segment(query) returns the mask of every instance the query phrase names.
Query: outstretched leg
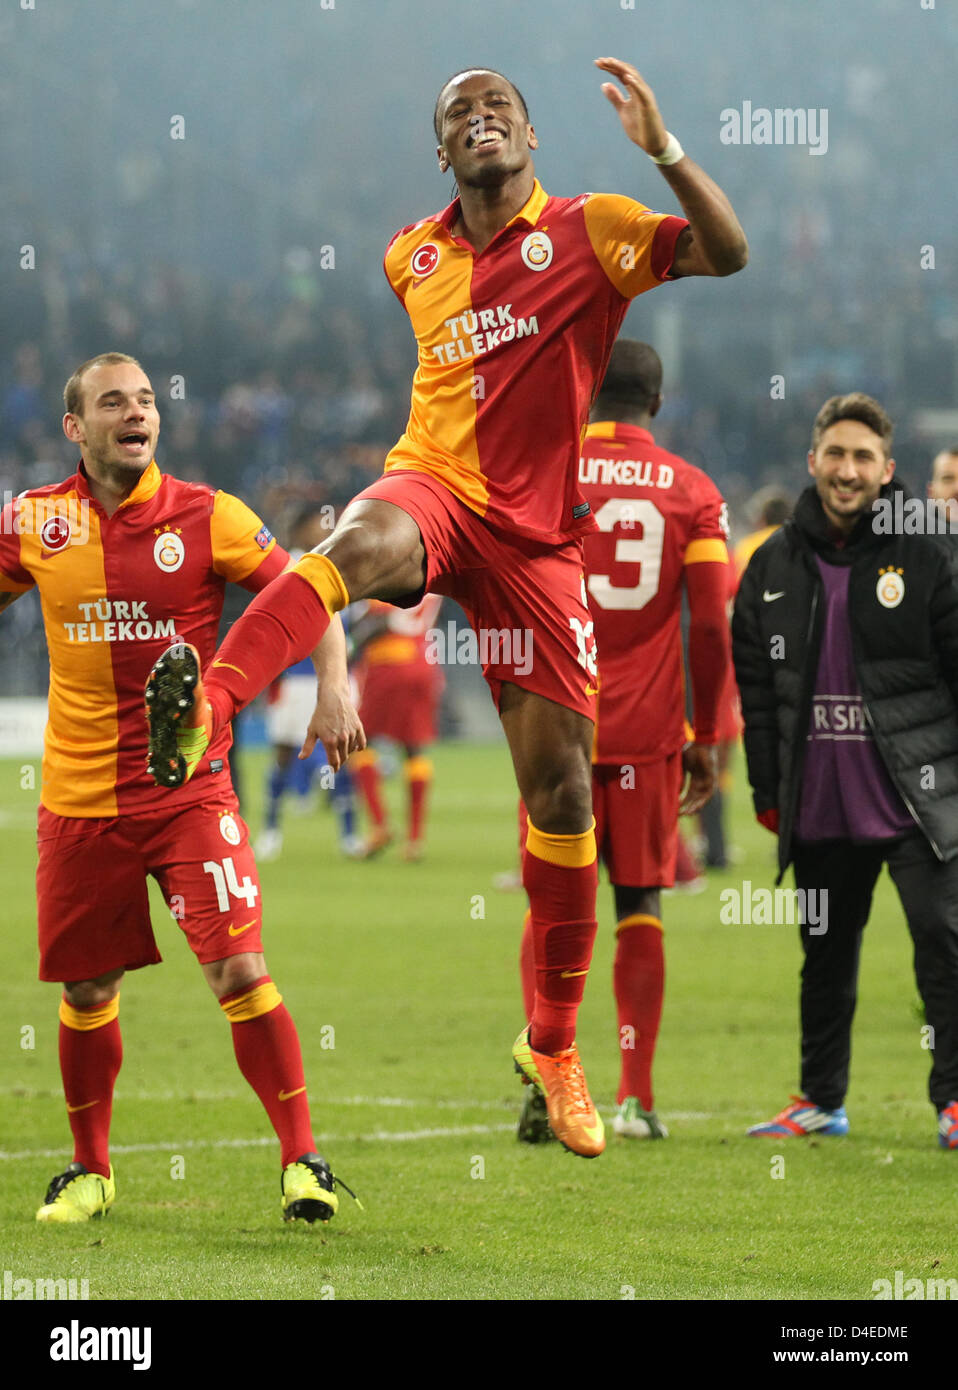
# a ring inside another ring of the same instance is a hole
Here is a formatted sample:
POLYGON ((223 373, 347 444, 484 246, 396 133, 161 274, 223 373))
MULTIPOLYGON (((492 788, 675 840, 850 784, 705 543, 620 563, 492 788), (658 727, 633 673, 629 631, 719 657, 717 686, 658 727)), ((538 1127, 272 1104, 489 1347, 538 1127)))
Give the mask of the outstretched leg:
POLYGON ((233 626, 201 678, 197 652, 181 643, 175 644, 158 660, 147 683, 146 700, 150 724, 149 771, 160 786, 177 786, 190 777, 216 735, 281 672, 315 651, 327 634, 332 616, 353 601, 368 597, 395 599, 420 589, 425 581, 425 553, 418 525, 401 507, 375 497, 352 501, 329 540, 263 589, 233 626))
POLYGON ((418 590, 425 578, 425 554, 419 530, 412 518, 397 505, 374 498, 351 502, 327 543, 302 557, 292 569, 261 591, 233 626, 215 656, 205 680, 207 697, 214 713, 214 730, 229 721, 283 670, 312 653, 324 637, 332 615, 351 602, 370 597, 392 600, 418 590))

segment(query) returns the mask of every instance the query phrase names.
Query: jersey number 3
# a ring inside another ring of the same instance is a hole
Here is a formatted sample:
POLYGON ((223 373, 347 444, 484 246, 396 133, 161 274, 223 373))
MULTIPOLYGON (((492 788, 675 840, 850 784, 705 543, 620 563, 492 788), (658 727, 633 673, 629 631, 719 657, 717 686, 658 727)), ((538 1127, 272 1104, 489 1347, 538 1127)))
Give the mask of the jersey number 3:
POLYGON ((614 585, 608 575, 591 574, 588 581, 589 592, 602 608, 616 611, 641 609, 656 595, 659 586, 665 533, 665 518, 650 500, 617 498, 606 501, 594 515, 601 532, 612 532, 617 526, 627 530, 637 526, 642 528, 642 539, 620 536, 616 541, 614 559, 615 564, 636 564, 640 566, 637 582, 630 586, 614 585))

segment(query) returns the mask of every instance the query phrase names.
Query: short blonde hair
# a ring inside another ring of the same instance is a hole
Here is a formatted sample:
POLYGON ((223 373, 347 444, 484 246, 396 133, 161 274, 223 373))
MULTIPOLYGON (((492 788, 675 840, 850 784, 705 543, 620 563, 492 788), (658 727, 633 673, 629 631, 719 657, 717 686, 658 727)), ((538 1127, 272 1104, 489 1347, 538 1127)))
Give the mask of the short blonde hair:
POLYGON ((83 403, 82 381, 85 374, 91 369, 100 365, 114 365, 122 363, 131 364, 143 370, 139 361, 131 356, 120 352, 107 352, 89 359, 76 369, 65 385, 63 393, 64 402, 67 413, 81 416, 83 403))

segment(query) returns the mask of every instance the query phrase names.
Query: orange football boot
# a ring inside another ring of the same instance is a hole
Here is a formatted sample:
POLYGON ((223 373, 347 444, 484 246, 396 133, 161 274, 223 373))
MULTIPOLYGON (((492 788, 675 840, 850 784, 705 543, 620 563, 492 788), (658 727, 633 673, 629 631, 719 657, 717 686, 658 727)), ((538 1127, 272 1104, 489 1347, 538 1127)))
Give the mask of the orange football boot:
POLYGON ((556 1137, 567 1150, 587 1158, 598 1156, 605 1148, 604 1125, 592 1102, 584 1073, 575 1044, 554 1056, 533 1051, 529 1042, 530 1027, 526 1026, 512 1049, 516 1069, 523 1077, 524 1083, 536 1085, 544 1095, 550 1125, 556 1137))

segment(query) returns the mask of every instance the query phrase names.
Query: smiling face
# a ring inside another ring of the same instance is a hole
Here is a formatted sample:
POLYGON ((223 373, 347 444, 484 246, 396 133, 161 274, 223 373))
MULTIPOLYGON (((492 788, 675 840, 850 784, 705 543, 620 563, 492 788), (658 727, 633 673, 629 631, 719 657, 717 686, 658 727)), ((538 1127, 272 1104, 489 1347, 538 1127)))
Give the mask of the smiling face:
POLYGON ((68 438, 81 447, 84 461, 91 476, 98 477, 107 472, 135 481, 148 467, 153 457, 159 433, 159 418, 152 386, 140 367, 130 362, 94 365, 82 376, 82 402, 77 410, 64 416, 63 429, 68 438))
POLYGON ((452 168, 460 187, 490 187, 502 183, 508 177, 526 168, 531 162, 531 151, 537 147, 537 140, 518 92, 506 79, 490 71, 474 70, 456 76, 441 92, 437 108, 437 127, 440 143, 437 151, 441 172, 452 168))
POLYGON ((894 460, 886 457, 883 439, 867 425, 854 419, 843 419, 830 426, 823 432, 816 448, 808 453, 808 465, 827 519, 839 530, 847 534, 878 497, 882 486, 891 480, 895 466, 894 460))

